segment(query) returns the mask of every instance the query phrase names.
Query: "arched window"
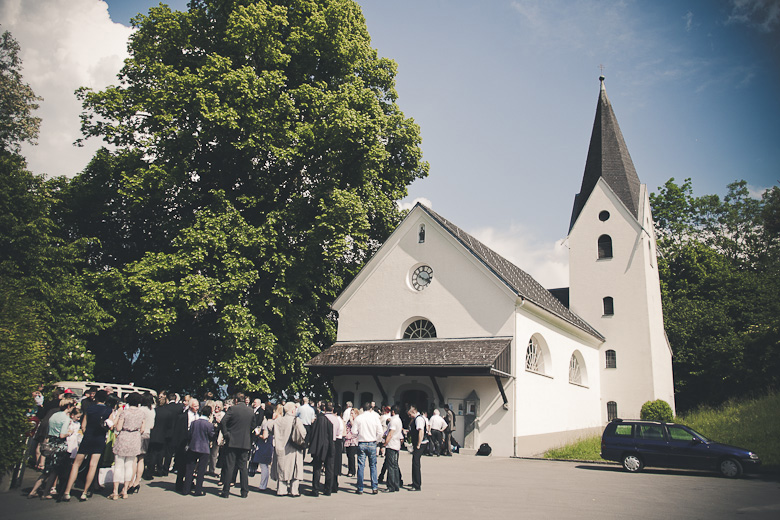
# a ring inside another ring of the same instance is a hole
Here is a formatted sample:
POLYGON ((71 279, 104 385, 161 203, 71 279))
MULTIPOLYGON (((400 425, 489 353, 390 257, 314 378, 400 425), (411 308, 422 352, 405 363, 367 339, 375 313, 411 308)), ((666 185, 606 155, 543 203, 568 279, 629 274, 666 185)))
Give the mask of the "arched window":
POLYGON ((544 359, 542 349, 538 341, 534 336, 529 341, 526 353, 526 370, 539 373, 544 373, 544 359))
POLYGON ((606 316, 610 316, 614 314, 614 302, 612 297, 603 297, 603 314, 606 316))
POLYGON ((616 352, 613 350, 608 350, 605 352, 606 356, 606 368, 616 368, 616 352))
POLYGON ((569 372, 569 382, 580 385, 582 384, 582 375, 579 361, 576 355, 572 354, 570 361, 569 372))
POLYGON ((598 259, 607 259, 613 257, 612 245, 612 241, 610 235, 601 235, 598 239, 598 259))
POLYGON ((403 336, 404 339, 436 338, 436 330, 433 324, 429 321, 425 319, 419 319, 412 322, 406 329, 403 336))
POLYGON ((608 421, 611 421, 617 418, 618 418, 617 410, 617 406, 616 402, 610 400, 607 404, 607 417, 608 421))

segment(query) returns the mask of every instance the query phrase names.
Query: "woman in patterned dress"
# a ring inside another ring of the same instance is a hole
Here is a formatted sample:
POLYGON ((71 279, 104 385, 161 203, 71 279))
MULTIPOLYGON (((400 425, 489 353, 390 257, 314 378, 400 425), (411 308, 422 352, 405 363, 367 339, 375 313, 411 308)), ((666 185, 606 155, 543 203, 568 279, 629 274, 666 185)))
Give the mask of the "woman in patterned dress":
POLYGON ((140 407, 143 398, 138 392, 133 392, 127 398, 127 405, 120 414, 115 428, 116 438, 113 449, 115 460, 113 475, 113 482, 114 486, 113 493, 108 497, 114 500, 120 499, 119 490, 120 482, 124 481, 124 486, 122 491, 121 498, 127 498, 129 489, 132 484, 136 462, 136 458, 141 452, 141 437, 146 423, 146 414, 140 407))

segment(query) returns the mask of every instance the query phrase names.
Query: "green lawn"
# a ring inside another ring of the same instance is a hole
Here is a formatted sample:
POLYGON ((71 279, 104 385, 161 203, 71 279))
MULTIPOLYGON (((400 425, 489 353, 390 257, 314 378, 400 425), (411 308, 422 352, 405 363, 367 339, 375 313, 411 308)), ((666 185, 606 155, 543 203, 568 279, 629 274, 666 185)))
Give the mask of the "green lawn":
MULTIPOLYGON (((687 425, 710 439, 721 443, 734 445, 751 450, 759 455, 765 468, 776 471, 780 469, 780 394, 771 394, 762 398, 754 399, 732 400, 717 408, 704 407, 683 416, 676 417, 675 422, 687 425)), ((546 451, 543 458, 559 459, 602 460, 600 456, 600 436, 592 436, 564 446, 546 451)))

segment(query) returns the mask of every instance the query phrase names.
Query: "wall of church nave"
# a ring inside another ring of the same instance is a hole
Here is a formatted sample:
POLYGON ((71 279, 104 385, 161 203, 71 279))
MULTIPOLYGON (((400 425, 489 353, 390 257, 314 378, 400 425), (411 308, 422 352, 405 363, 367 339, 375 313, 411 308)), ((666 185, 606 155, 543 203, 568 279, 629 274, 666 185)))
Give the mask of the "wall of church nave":
MULTIPOLYGON (((456 414, 456 429, 453 436, 462 447, 469 449, 476 449, 483 443, 488 443, 496 456, 511 456, 514 452, 513 434, 512 425, 513 421, 512 396, 514 391, 512 381, 505 378, 501 380, 509 401, 508 409, 504 408, 501 395, 494 377, 469 376, 471 377, 437 377, 436 381, 445 400, 456 414)), ((383 377, 379 376, 379 380, 388 397, 388 405, 398 404, 402 407, 417 400, 417 406, 424 406, 431 414, 433 406, 444 412, 431 379, 427 376, 403 376, 383 377)), ((378 405, 382 402, 382 396, 372 376, 338 376, 333 379, 338 396, 338 403, 343 405, 345 392, 350 396, 371 392, 378 405)), ((349 399, 356 403, 356 399, 349 399)))
POLYGON ((477 260, 449 235, 420 211, 417 220, 405 222, 355 280, 361 286, 352 288, 339 307, 338 341, 355 341, 401 339, 405 328, 413 319, 423 318, 429 320, 436 329, 436 335, 441 338, 511 336, 513 331, 514 296, 477 260), (414 271, 421 266, 429 266, 432 270, 432 282, 422 290, 415 290, 411 282, 414 271), (420 224, 426 224, 426 238, 424 243, 418 243, 418 229, 420 224))
POLYGON ((600 426, 603 422, 600 411, 601 386, 601 376, 599 368, 599 351, 593 340, 584 341, 520 309, 517 316, 517 327, 515 371, 516 436, 528 436, 600 426), (572 356, 576 357, 580 380, 579 385, 569 381, 572 356), (535 363, 534 356, 541 359, 535 363))

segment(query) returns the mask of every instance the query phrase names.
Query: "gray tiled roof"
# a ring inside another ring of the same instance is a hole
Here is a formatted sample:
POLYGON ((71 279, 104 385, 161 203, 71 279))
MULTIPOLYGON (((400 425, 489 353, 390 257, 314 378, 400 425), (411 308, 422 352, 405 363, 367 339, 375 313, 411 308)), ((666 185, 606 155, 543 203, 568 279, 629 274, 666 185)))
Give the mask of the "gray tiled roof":
POLYGON ((314 369, 330 368, 331 369, 356 367, 365 368, 422 368, 426 367, 449 368, 482 368, 488 370, 493 366, 499 356, 510 346, 512 337, 490 337, 488 338, 430 339, 348 342, 338 342, 311 359, 305 366, 314 369))
POLYGON ((640 182, 613 110, 607 96, 602 79, 598 103, 580 192, 576 195, 570 223, 571 230, 599 178, 603 178, 629 211, 638 219, 640 182))
POLYGON ((597 338, 603 340, 603 336, 580 317, 572 312, 531 276, 455 225, 429 208, 418 203, 421 208, 439 223, 461 243, 506 285, 519 296, 524 298, 597 338))

